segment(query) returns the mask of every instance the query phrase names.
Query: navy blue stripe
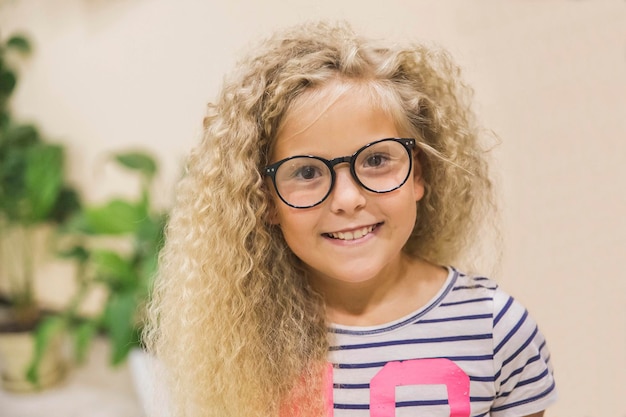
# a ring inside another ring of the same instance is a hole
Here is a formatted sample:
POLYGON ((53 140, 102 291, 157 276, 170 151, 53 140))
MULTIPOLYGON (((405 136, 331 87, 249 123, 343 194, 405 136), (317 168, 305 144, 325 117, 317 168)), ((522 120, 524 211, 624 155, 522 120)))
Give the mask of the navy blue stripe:
POLYGON ((335 367, 341 369, 357 369, 374 368, 381 367, 387 364, 389 362, 387 361, 382 361, 384 362, 362 363, 351 364, 345 363, 333 363, 333 367, 335 367))
POLYGON ((507 397, 519 387, 533 383, 547 376, 548 375, 548 371, 549 370, 545 369, 540 374, 536 376, 522 381, 518 381, 516 385, 512 388, 510 390, 499 393, 498 396, 499 398, 503 398, 507 397))
MULTIPOLYGON (((422 400, 408 401, 396 402, 396 408, 409 407, 437 406, 450 404, 447 399, 442 399, 440 400, 422 400)), ((370 408, 368 404, 354 404, 334 403, 333 407, 334 409, 349 410, 366 410, 370 408)))
MULTIPOLYGON (((361 369, 381 367, 387 364, 390 361, 380 361, 382 362, 362 363, 356 363, 352 364, 346 363, 333 363, 333 366, 340 369, 361 369)), ((477 355, 475 356, 466 356, 444 357, 438 357, 441 358, 448 359, 452 361, 458 362, 465 361, 479 361, 492 360, 494 355, 477 355)))
POLYGON ((507 311, 508 311, 512 304, 514 300, 511 296, 507 301, 507 302, 503 308, 497 315, 494 320, 494 324, 493 322, 494 327, 495 327, 507 311))
POLYGON ((333 406, 334 409, 353 410, 366 410, 370 409, 369 404, 339 404, 335 403, 333 406))
POLYGON ((452 291, 455 291, 469 289, 475 289, 482 288, 490 290, 494 290, 497 289, 497 286, 492 287, 483 285, 481 284, 476 284, 475 285, 459 286, 455 287, 452 291))
POLYGON ((491 301, 494 299, 490 297, 481 297, 483 298, 470 299, 461 301, 453 302, 442 303, 441 306, 444 307, 460 305, 479 302, 487 301, 491 301))
POLYGON ((549 354, 544 360, 547 364, 550 363, 551 355, 549 354))
MULTIPOLYGON (((350 384, 334 383, 332 388, 339 389, 369 389, 370 385, 369 383, 355 384, 350 384)), ((470 381, 475 382, 494 382, 496 377, 492 376, 469 376, 470 381)))
POLYGON ((334 383, 332 388, 339 389, 369 389, 370 385, 371 384, 366 383, 362 384, 344 384, 334 383))
POLYGON ((482 319, 491 319, 493 314, 481 314, 479 315, 470 315, 464 316, 452 317, 437 319, 423 320, 415 324, 432 323, 437 323, 455 321, 475 320, 482 319))
POLYGON ((546 368, 542 373, 532 378, 527 379, 519 382, 516 386, 516 388, 517 388, 530 384, 534 383, 542 379, 547 376, 549 372, 546 368))
POLYGON ((524 311, 524 314, 512 329, 505 337, 499 345, 494 349, 494 353, 498 353, 501 348, 510 340, 521 327, 525 321, 528 315, 528 311, 524 311))
POLYGON ((429 406, 448 405, 449 403, 447 399, 442 400, 420 400, 410 401, 396 402, 396 408, 405 407, 412 407, 429 406))
POLYGON ((491 402, 496 398, 493 396, 489 397, 470 397, 470 401, 471 403, 478 402, 491 402))
POLYGON ((489 280, 489 278, 481 276, 476 276, 478 277, 473 277, 473 280, 478 281, 484 281, 489 280))
POLYGON ((523 400, 503 405, 499 407, 495 407, 490 410, 493 412, 501 411, 506 409, 513 408, 525 404, 536 401, 547 396, 555 389, 555 385, 554 380, 550 387, 541 393, 532 397, 527 398, 523 400))
MULTIPOLYGON (((542 356, 545 353, 543 349, 547 349, 547 341, 544 339, 542 343, 539 346, 539 352, 542 356)), ((547 355, 545 359, 545 361, 547 364, 550 360, 551 355, 550 352, 547 352, 547 355)))
POLYGON ((470 381, 479 382, 495 382, 496 379, 495 376, 469 376, 470 381))
POLYGON ((534 339, 538 332, 538 328, 536 325, 533 332, 521 346, 517 351, 508 358, 503 361, 502 366, 503 367, 515 359, 534 339))
POLYGON ((347 345, 333 346, 329 347, 329 351, 353 350, 357 349, 374 348, 380 347, 404 345, 419 344, 438 343, 457 342, 477 340, 484 340, 493 338, 491 334, 479 334, 475 335, 454 336, 434 338, 420 339, 416 339, 396 340, 380 342, 375 342, 363 344, 347 345))
MULTIPOLYGON (((444 400, 426 400, 408 401, 404 401, 396 402, 396 408, 407 407, 424 407, 436 405, 448 405, 448 400, 446 399, 444 400)), ((334 403, 332 408, 339 410, 369 410, 370 407, 369 404, 350 404, 334 403)))
MULTIPOLYGON (((414 407, 435 406, 448 405, 449 403, 448 399, 441 399, 439 400, 422 400, 406 401, 396 402, 396 408, 407 407, 414 407)), ((368 404, 356 404, 334 403, 333 406, 334 409, 349 410, 366 410, 370 408, 368 404)), ((492 402, 494 399, 494 397, 470 397, 470 403, 485 402, 492 402)), ((485 416, 488 414, 481 414, 481 416, 485 416)))
POLYGON ((532 357, 521 367, 515 370, 506 378, 502 381, 500 385, 504 385, 514 376, 522 373, 526 367, 532 363, 537 361, 540 359, 540 355, 535 355, 537 356, 532 357))
MULTIPOLYGON (((544 341, 540 344, 539 349, 539 354, 543 356, 543 355, 547 353, 543 351, 545 350, 543 349, 547 349, 547 342, 544 338, 544 341)), ((551 359, 551 354, 548 350, 547 355, 546 357, 545 355, 544 362, 547 364, 549 364, 551 359)))

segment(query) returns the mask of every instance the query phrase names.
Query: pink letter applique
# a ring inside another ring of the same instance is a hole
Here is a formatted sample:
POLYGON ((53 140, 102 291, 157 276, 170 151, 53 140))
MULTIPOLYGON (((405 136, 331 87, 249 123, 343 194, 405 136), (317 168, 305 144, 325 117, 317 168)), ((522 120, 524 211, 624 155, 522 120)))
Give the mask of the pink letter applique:
MULTIPOLYGON (((468 375, 451 360, 443 358, 431 358, 402 361, 388 362, 372 379, 370 383, 370 417, 395 417, 396 403, 396 387, 410 385, 445 385, 447 389, 450 412, 449 417, 470 417, 470 404, 469 393, 470 383, 468 375)), ((333 366, 329 364, 327 371, 327 390, 326 395, 327 417, 333 417, 333 366)))
POLYGON ((430 359, 419 359, 400 362, 388 362, 372 379, 370 385, 370 417, 395 417, 395 391, 397 386, 414 385, 446 385, 450 410, 450 417, 470 417, 469 378, 465 372, 449 359, 441 358, 434 358, 430 359))

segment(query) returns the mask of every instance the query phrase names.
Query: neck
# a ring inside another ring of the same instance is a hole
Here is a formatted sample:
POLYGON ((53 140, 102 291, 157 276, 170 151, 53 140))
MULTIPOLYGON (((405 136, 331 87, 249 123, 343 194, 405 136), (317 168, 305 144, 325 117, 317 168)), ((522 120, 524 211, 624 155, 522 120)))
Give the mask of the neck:
POLYGON ((312 274, 311 282, 313 286, 324 298, 326 304, 327 320, 332 323, 353 326, 370 326, 382 324, 398 319, 407 315, 425 305, 440 289, 447 277, 447 273, 445 269, 415 258, 402 254, 400 259, 371 279, 359 282, 345 282, 326 277, 320 277, 312 274))

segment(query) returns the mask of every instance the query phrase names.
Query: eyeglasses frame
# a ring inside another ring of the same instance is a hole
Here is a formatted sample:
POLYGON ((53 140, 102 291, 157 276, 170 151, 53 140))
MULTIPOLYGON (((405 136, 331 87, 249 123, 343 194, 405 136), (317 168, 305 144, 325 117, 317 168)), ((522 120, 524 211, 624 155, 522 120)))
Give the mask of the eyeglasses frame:
POLYGON ((293 208, 300 209, 305 209, 314 207, 325 201, 332 192, 335 184, 336 178, 335 166, 345 162, 349 164, 351 176, 360 186, 369 191, 378 194, 388 193, 398 189, 404 185, 412 172, 413 162, 412 150, 416 147, 416 140, 412 138, 384 138, 369 143, 360 148, 351 155, 334 158, 330 160, 318 156, 310 155, 295 155, 278 161, 263 168, 263 174, 270 177, 279 198, 287 205, 293 208), (328 191, 321 200, 314 204, 306 206, 298 206, 290 203, 284 199, 278 190, 276 182, 276 174, 280 166, 284 163, 295 158, 309 158, 319 160, 328 167, 331 174, 331 183, 328 191), (383 191, 374 190, 364 185, 358 177, 354 166, 357 156, 370 147, 385 141, 394 141, 399 143, 404 146, 409 156, 409 169, 405 178, 399 185, 391 189, 383 191))

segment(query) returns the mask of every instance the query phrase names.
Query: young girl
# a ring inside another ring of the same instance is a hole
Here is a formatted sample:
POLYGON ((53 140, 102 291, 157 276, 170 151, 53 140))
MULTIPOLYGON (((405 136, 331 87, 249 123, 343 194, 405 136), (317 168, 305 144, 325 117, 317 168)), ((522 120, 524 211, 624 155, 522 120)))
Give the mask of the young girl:
POLYGON ((356 417, 427 416, 540 416, 556 396, 546 341, 524 308, 485 277, 467 275, 450 265, 469 269, 471 250, 479 240, 484 220, 493 214, 492 191, 478 129, 469 107, 469 89, 459 80, 459 70, 445 52, 420 45, 379 44, 357 36, 346 25, 308 24, 276 35, 261 45, 226 82, 217 103, 209 106, 203 141, 192 153, 170 220, 146 336, 147 345, 165 367, 176 416, 352 416, 356 417))

